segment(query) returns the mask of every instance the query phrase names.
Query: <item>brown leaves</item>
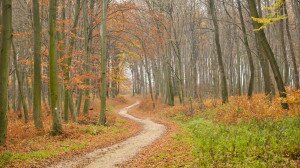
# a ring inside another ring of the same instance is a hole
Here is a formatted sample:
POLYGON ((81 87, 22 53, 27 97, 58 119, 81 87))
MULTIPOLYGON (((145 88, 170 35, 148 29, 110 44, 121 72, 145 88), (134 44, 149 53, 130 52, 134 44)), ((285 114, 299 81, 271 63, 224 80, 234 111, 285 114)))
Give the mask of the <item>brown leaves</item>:
POLYGON ((219 122, 231 124, 237 123, 245 121, 256 120, 279 120, 287 116, 300 116, 300 100, 299 102, 300 96, 299 91, 289 91, 287 100, 283 100, 277 97, 270 103, 269 98, 262 94, 256 95, 249 101, 246 96, 240 97, 231 97, 229 104, 217 107, 214 109, 216 112, 216 116, 215 120, 219 122), (291 108, 289 111, 282 109, 281 104, 282 101, 286 101, 290 104, 291 108))

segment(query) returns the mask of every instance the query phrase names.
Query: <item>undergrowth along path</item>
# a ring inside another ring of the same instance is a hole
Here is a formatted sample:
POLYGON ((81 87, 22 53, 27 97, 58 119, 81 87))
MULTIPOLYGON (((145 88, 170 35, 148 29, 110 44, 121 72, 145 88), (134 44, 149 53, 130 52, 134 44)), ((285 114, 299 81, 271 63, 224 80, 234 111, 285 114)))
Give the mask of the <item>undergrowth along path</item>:
POLYGON ((141 104, 138 102, 134 104, 119 111, 119 115, 139 123, 143 126, 143 130, 136 136, 130 138, 124 141, 106 148, 98 149, 94 151, 83 156, 77 157, 71 160, 61 162, 51 167, 52 168, 71 168, 76 167, 97 168, 112 168, 117 167, 123 163, 131 159, 135 156, 145 147, 152 144, 156 140, 163 136, 166 131, 166 126, 154 122, 148 119, 140 119, 133 116, 127 113, 129 109, 141 104))

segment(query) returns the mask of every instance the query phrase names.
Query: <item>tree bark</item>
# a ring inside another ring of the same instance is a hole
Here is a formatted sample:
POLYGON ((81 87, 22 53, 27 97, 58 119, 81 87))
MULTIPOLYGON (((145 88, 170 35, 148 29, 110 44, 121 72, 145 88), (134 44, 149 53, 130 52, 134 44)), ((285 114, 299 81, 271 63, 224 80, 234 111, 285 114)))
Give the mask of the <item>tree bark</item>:
POLYGON ((108 4, 107 0, 102 0, 102 15, 101 34, 101 76, 101 109, 100 114, 99 125, 106 125, 106 107, 107 89, 107 82, 106 78, 107 64, 107 27, 106 23, 107 19, 107 8, 108 4))
MULTIPOLYGON (((69 108, 68 110, 69 104, 70 102, 69 97, 72 96, 69 88, 68 87, 70 80, 70 69, 72 62, 72 57, 74 48, 75 40, 76 28, 78 25, 79 20, 80 8, 81 0, 76 0, 75 15, 74 22, 72 27, 71 32, 73 35, 74 36, 71 36, 69 47, 70 45, 70 47, 68 51, 68 57, 65 61, 65 63, 66 67, 64 67, 64 71, 65 83, 66 84, 65 89, 64 107, 64 111, 65 121, 68 122, 69 108)), ((71 114, 76 112, 70 110, 71 114)))
POLYGON ((41 35, 42 37, 41 30, 40 16, 39 7, 39 1, 37 0, 32 0, 33 7, 33 11, 34 37, 34 76, 33 97, 33 108, 34 124, 37 129, 42 129, 43 127, 42 115, 41 106, 41 96, 42 84, 41 75, 42 77, 41 70, 41 59, 42 55, 41 54, 41 35))
MULTIPOLYGON (((279 25, 279 29, 280 41, 282 56, 284 63, 284 82, 287 87, 289 84, 289 69, 288 58, 286 48, 286 46, 284 34, 284 20, 280 20, 279 25)), ((281 9, 281 15, 285 14, 284 13, 284 9, 285 8, 281 9)))
POLYGON ((228 103, 228 95, 227 84, 226 77, 225 73, 223 60, 222 56, 222 52, 220 42, 219 31, 219 27, 218 25, 216 12, 215 8, 215 4, 214 0, 209 0, 209 4, 210 10, 212 17, 213 23, 215 30, 214 29, 215 36, 215 40, 217 52, 218 58, 218 62, 220 70, 221 80, 222 98, 222 102, 224 103, 228 103))
MULTIPOLYGON (((299 79, 299 73, 297 65, 297 61, 295 53, 294 45, 292 39, 289 25, 290 23, 289 24, 289 19, 286 5, 285 3, 284 8, 284 12, 287 16, 286 21, 286 29, 288 40, 288 41, 290 48, 291 55, 294 69, 294 78, 295 88, 298 89, 300 88, 299 83, 300 82, 299 79)), ((286 4, 285 0, 284 1, 286 4)), ((300 29, 299 27, 298 29, 300 29)))
POLYGON ((248 91, 248 98, 252 98, 254 87, 255 73, 255 69, 252 55, 250 47, 248 40, 246 29, 246 28, 243 16, 241 4, 241 0, 237 0, 238 6, 239 15, 241 23, 242 30, 243 34, 243 41, 245 46, 248 59, 250 68, 250 77, 248 91))
POLYGON ((25 97, 23 87, 23 83, 24 85, 22 77, 20 75, 19 66, 18 68, 17 60, 17 56, 15 47, 13 41, 12 42, 13 54, 13 58, 15 70, 16 75, 18 84, 19 91, 21 102, 23 107, 24 117, 25 123, 27 124, 29 120, 28 109, 25 99, 25 97))
MULTIPOLYGON (((285 99, 286 97, 287 99, 287 94, 284 85, 284 81, 283 83, 282 77, 280 73, 278 65, 274 56, 274 54, 268 42, 265 34, 263 30, 258 30, 260 31, 255 31, 255 36, 258 38, 259 44, 262 48, 262 49, 268 60, 271 66, 277 85, 279 92, 280 97, 285 99)), ((250 11, 252 17, 259 18, 259 16, 256 8, 256 4, 254 0, 247 0, 248 2, 249 7, 250 11)), ((253 25, 254 29, 259 29, 261 26, 262 25, 258 23, 253 21, 253 25)), ((289 109, 288 103, 282 102, 282 107, 285 109, 289 109)))
POLYGON ((0 60, 0 92, 0 145, 1 145, 5 144, 7 132, 7 126, 8 98, 8 90, 9 70, 10 56, 11 52, 12 30, 12 0, 2 0, 2 19, 3 17, 2 24, 2 42, 0 60))
POLYGON ((50 90, 50 97, 52 116, 52 134, 54 135, 58 135, 62 133, 62 127, 60 115, 61 114, 61 110, 59 107, 59 101, 58 103, 59 98, 58 73, 57 57, 56 44, 56 27, 57 7, 57 0, 50 0, 49 13, 49 24, 50 30, 49 29, 50 35, 49 56, 49 60, 50 90))

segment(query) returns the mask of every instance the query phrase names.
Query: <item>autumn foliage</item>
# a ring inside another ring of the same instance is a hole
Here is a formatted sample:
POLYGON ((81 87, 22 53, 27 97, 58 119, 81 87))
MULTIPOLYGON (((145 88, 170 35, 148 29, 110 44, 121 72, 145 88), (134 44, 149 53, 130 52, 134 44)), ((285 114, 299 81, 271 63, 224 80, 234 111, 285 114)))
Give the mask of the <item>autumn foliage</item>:
POLYGON ((170 107, 159 102, 162 102, 157 100, 157 106, 156 110, 152 110, 152 106, 151 101, 149 98, 144 99, 141 103, 140 109, 150 114, 162 114, 169 117, 173 117, 181 113, 185 114, 187 118, 190 117, 190 111, 193 110, 193 116, 200 116, 204 118, 212 119, 217 122, 228 124, 237 124, 241 122, 244 122, 256 120, 258 121, 267 120, 276 121, 288 117, 300 117, 300 90, 288 90, 288 100, 282 100, 288 102, 291 108, 290 110, 286 110, 282 109, 281 104, 282 99, 276 97, 271 101, 268 97, 263 94, 259 94, 255 95, 250 101, 247 96, 236 96, 230 97, 230 100, 228 104, 222 105, 221 100, 217 99, 207 99, 201 102, 200 100, 196 100, 191 104, 187 103, 184 105, 177 105, 173 107, 170 107))

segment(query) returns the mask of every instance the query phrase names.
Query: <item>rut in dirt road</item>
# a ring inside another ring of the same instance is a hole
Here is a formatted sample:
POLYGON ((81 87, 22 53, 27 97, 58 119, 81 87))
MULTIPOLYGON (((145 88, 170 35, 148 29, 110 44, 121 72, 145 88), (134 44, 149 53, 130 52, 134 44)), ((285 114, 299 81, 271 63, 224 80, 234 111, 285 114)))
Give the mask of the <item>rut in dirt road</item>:
POLYGON ((143 125, 143 130, 136 136, 128 139, 122 142, 106 148, 96 150, 90 153, 80 157, 74 159, 69 161, 64 161, 58 164, 50 167, 53 168, 72 168, 76 167, 97 168, 110 168, 117 167, 121 164, 131 159, 141 151, 145 147, 151 144, 158 139, 165 133, 166 129, 164 125, 156 123, 148 119, 140 119, 128 114, 127 113, 129 109, 139 105, 139 102, 136 103, 119 111, 119 115, 139 123, 143 125))

